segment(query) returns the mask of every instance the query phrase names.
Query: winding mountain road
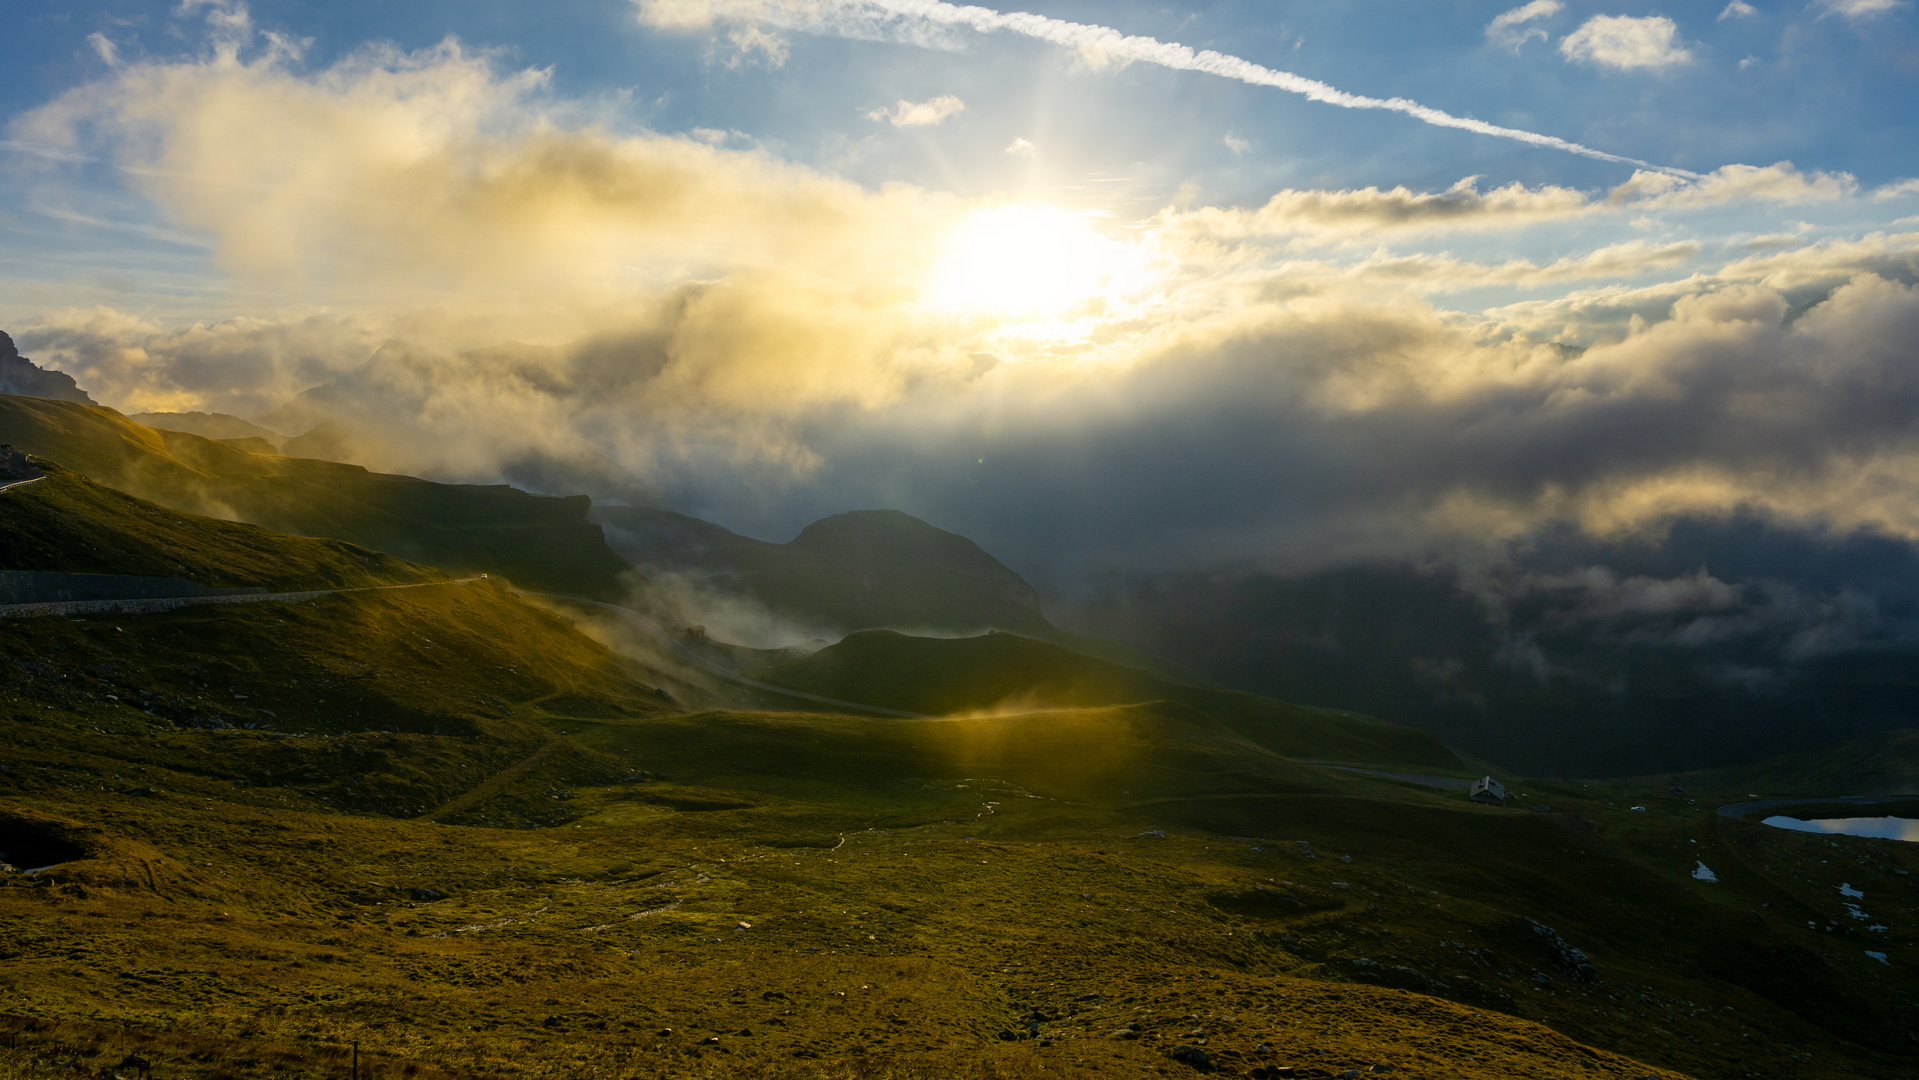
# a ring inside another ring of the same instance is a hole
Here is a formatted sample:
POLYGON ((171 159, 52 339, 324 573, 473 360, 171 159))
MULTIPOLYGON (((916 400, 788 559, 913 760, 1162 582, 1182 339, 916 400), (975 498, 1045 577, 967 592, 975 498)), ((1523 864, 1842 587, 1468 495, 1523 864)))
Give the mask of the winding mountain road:
POLYGON ((262 602, 298 602, 324 596, 376 591, 468 584, 485 579, 483 575, 476 577, 382 586, 370 586, 339 589, 154 598, 57 601, 0 605, 0 618, 22 617, 38 615, 67 616, 89 614, 138 614, 162 612, 190 606, 262 602))

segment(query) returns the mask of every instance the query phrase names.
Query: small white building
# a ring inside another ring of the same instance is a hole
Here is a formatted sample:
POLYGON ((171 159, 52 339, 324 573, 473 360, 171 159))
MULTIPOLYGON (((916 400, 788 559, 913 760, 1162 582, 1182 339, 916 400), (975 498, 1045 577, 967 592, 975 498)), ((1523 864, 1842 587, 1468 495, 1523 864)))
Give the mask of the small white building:
POLYGON ((1504 805, 1508 797, 1506 789, 1500 782, 1488 775, 1472 783, 1469 792, 1469 797, 1472 801, 1492 805, 1504 805))

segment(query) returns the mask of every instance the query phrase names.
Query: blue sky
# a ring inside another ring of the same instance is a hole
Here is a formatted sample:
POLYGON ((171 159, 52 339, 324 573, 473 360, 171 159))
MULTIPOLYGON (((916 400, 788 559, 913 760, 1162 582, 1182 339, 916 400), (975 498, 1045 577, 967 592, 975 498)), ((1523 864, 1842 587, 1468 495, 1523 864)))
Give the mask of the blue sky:
MULTIPOLYGON (((898 181, 973 197, 1003 191, 1141 217, 1176 199, 1253 206, 1281 188, 1448 187, 1463 177, 1598 189, 1622 182, 1630 168, 1426 125, 1395 114, 1335 109, 1280 91, 1139 63, 1094 71, 1070 50, 1009 34, 955 33, 943 48, 846 38, 746 21, 680 32, 645 26, 628 0, 530 5, 473 3, 268 3, 249 5, 254 26, 301 41, 300 70, 321 70, 376 41, 419 50, 453 37, 475 50, 494 50, 502 67, 546 70, 552 99, 597 105, 611 123, 673 134, 705 130, 869 186, 898 181), (952 95, 965 110, 935 125, 900 128, 866 118, 873 109, 952 95), (754 24, 779 38, 778 54, 741 48, 727 38, 754 24), (1031 158, 1003 152, 1017 138, 1035 145, 1031 158)), ((1791 5, 1561 3, 1498 34, 1488 28, 1512 4, 1034 4, 1031 11, 1231 54, 1366 95, 1410 98, 1436 108, 1701 173, 1736 162, 1845 173, 1869 188, 1918 175, 1919 40, 1909 5, 1796 3, 1791 5), (1680 62, 1634 69, 1566 55, 1563 43, 1593 16, 1671 19, 1680 62)), ((111 72, 95 43, 105 39, 123 61, 190 57, 205 48, 207 10, 164 3, 9 5, 0 111, 15 117, 111 72)), ((25 257, 114 277, 110 249, 130 239, 39 217, 17 177, 9 199, 10 269, 25 257)), ((88 218, 164 226, 164 211, 120 199, 115 176, 80 176, 88 218)), ((165 244, 147 254, 183 268, 193 256, 165 244)), ((7 317, 30 314, 16 298, 7 317)))
POLYGON ((544 4, 191 2, 10 5, 0 88, 0 318, 24 349, 123 411, 205 409, 264 419, 287 435, 336 420, 364 465, 449 479, 496 480, 534 459, 573 462, 601 497, 646 498, 778 540, 827 512, 893 505, 978 538, 1026 572, 1053 581, 1094 566, 1321 565, 1353 558, 1489 558, 1546 530, 1650 538, 1680 519, 1759 519, 1810 535, 1919 537, 1913 328, 1919 325, 1919 42, 1911 4, 1884 0, 1765 3, 1060 3, 965 11, 933 0, 615 0, 544 4), (1340 94, 1413 102, 1394 109, 1346 108, 1282 88, 1297 76, 1340 94))

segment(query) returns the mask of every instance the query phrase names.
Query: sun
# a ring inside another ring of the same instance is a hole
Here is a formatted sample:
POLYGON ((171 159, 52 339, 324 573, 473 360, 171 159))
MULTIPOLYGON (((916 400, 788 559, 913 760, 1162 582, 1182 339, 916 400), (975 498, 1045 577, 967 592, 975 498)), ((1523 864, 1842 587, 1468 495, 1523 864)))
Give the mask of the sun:
POLYGON ((1084 216, 1047 206, 1007 205, 972 212, 952 230, 946 252, 935 266, 926 294, 930 306, 953 312, 982 314, 1007 318, 1056 319, 1103 294, 1123 260, 1121 245, 1098 232, 1084 216))

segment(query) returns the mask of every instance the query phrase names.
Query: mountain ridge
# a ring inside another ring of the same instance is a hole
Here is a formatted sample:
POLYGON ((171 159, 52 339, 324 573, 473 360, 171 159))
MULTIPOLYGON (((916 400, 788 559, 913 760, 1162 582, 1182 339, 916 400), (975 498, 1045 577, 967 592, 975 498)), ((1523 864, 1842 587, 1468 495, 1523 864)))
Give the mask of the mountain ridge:
POLYGON ((450 485, 328 461, 255 454, 194 434, 145 427, 106 407, 81 403, 0 395, 0 439, 81 473, 100 483, 175 510, 211 517, 237 519, 284 533, 331 537, 452 571, 496 573, 533 588, 590 596, 614 596, 625 588, 631 568, 605 544, 600 528, 587 520, 589 498, 535 496, 504 485, 450 485))
POLYGON ((40 397, 89 404, 96 404, 69 374, 41 367, 19 353, 16 344, 9 334, 0 330, 0 394, 40 397))

